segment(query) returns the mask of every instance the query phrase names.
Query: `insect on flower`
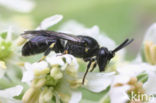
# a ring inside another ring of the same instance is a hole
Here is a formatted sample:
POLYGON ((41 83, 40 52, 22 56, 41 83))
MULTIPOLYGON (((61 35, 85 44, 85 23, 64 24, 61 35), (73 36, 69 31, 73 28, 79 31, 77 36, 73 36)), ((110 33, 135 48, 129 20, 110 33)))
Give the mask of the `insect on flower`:
POLYGON ((87 68, 83 78, 82 84, 84 84, 85 78, 92 64, 94 64, 93 65, 91 69, 92 72, 98 63, 100 73, 101 72, 104 71, 106 66, 108 63, 114 56, 116 52, 128 45, 134 40, 132 39, 127 39, 116 48, 115 49, 111 51, 109 50, 105 47, 100 47, 97 41, 91 37, 82 35, 76 36, 69 34, 59 32, 43 30, 35 30, 31 31, 25 31, 22 35, 22 37, 29 40, 29 41, 25 43, 22 49, 22 54, 23 56, 27 56, 44 52, 44 56, 39 60, 42 61, 52 50, 55 51, 57 53, 70 54, 76 57, 81 58, 86 62, 89 62, 87 66, 87 68))

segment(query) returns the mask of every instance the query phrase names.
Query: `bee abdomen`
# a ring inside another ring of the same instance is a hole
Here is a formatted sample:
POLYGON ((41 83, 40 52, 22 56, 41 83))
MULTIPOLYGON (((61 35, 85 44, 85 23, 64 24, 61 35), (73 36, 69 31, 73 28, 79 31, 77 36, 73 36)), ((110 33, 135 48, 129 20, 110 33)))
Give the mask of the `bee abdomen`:
POLYGON ((45 43, 47 42, 38 42, 34 43, 34 42, 29 41, 23 46, 22 50, 22 54, 23 56, 27 56, 35 54, 41 53, 47 50, 49 46, 51 43, 49 42, 45 43))

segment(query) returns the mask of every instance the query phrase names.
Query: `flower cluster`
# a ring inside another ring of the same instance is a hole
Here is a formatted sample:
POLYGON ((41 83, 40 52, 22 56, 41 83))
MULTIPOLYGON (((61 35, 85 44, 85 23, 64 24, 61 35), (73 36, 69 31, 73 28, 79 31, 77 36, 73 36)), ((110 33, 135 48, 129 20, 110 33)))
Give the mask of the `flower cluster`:
MULTIPOLYGON (((18 59, 22 61, 23 65, 19 67, 21 70, 21 76, 15 76, 15 72, 9 72, 11 69, 9 65, 10 61, 18 61, 11 58, 15 51, 11 48, 15 45, 11 40, 11 36, 10 29, 8 33, 1 33, 0 36, 0 84, 4 80, 9 81, 11 78, 18 77, 19 79, 13 82, 13 85, 9 85, 5 88, 0 86, 0 103, 50 103, 142 103, 146 102, 151 103, 156 103, 155 93, 156 95, 156 79, 155 81, 156 73, 156 39, 155 41, 156 33, 156 24, 153 24, 147 31, 143 43, 143 47, 141 51, 138 55, 136 59, 131 62, 125 60, 124 57, 125 50, 119 51, 111 61, 107 67, 105 72, 89 72, 86 78, 84 85, 82 85, 82 81, 84 73, 86 68, 86 64, 80 60, 69 54, 62 54, 50 53, 43 61, 31 63, 28 59, 26 63, 20 58, 18 59), (6 70, 7 67, 10 70, 6 70)), ((116 46, 115 42, 108 37, 103 33, 100 32, 98 26, 94 26, 90 28, 87 28, 81 24, 75 21, 68 21, 61 26, 58 30, 59 32, 63 32, 75 35, 85 35, 90 36, 94 38, 98 41, 100 46, 106 47, 110 50, 113 50, 116 46)), ((61 21, 63 17, 62 15, 54 15, 42 21, 36 30, 45 30, 61 21)), ((23 45, 27 40, 21 37, 19 42, 18 40, 18 45, 23 45)))
MULTIPOLYGON (((72 94, 77 92, 74 92, 74 89, 79 87, 81 83, 80 84, 76 74, 76 73, 78 69, 78 65, 75 59, 75 58, 70 55, 60 56, 55 55, 51 57, 49 57, 45 60, 47 61, 43 61, 39 63, 30 64, 28 63, 25 64, 26 70, 24 73, 24 75, 22 81, 31 82, 30 84, 30 88, 28 89, 23 97, 23 102, 26 103, 44 103, 55 102, 53 99, 55 98, 57 102, 63 101, 63 102, 67 103, 72 100, 71 95, 72 94), (31 76, 30 76, 30 72, 33 75, 31 76), (29 75, 29 78, 26 77, 28 77, 29 75)), ((78 97, 81 98, 81 95, 78 91, 78 97)))
POLYGON ((9 66, 14 65, 18 62, 19 56, 17 53, 18 49, 16 45, 16 39, 13 38, 12 30, 11 27, 10 27, 7 32, 4 32, 0 33, 0 72, 1 70, 0 75, 0 77, 4 77, 2 76, 6 73, 5 72, 9 66))

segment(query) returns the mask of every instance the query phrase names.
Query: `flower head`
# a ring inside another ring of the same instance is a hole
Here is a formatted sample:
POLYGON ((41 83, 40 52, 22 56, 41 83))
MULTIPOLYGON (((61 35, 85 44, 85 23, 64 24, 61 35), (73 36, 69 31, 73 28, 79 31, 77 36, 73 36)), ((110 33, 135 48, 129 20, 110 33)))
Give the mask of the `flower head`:
POLYGON ((27 63, 25 65, 26 70, 24 73, 22 81, 30 84, 30 87, 25 94, 23 98, 23 103, 39 102, 39 103, 51 101, 53 97, 57 99, 57 101, 62 101, 66 102, 75 103, 79 102, 81 99, 81 92, 77 90, 80 88, 85 88, 91 91, 96 92, 100 92, 106 89, 111 83, 113 79, 114 73, 89 73, 86 79, 85 85, 82 85, 82 78, 84 74, 85 73, 78 73, 78 65, 76 60, 73 56, 69 55, 58 56, 59 54, 56 55, 48 56, 45 61, 43 61, 39 63, 35 63, 31 64, 27 63), (32 96, 32 95, 36 98, 28 98, 32 96), (76 98, 76 96, 78 97, 80 98, 76 98))
MULTIPOLYGON (((6 70, 5 69, 12 64, 17 64, 15 63, 16 61, 17 60, 18 60, 17 56, 18 58, 17 54, 15 59, 15 56, 14 56, 17 52, 16 53, 17 49, 15 46, 15 41, 12 37, 12 30, 10 27, 9 30, 6 32, 4 32, 0 33, 0 66, 1 64, 0 69, 0 71, 4 71, 0 73, 3 74, 4 74, 6 70), (13 50, 14 49, 16 50, 13 50)), ((1 74, 0 77, 3 77, 1 74)))
MULTIPOLYGON (((156 63, 156 39, 155 41, 156 33, 156 24, 154 24, 150 26, 145 35, 143 43, 143 55, 141 59, 143 60, 141 61, 145 61, 152 65, 155 65, 156 63)), ((141 57, 140 55, 139 58, 141 57)))
MULTIPOLYGON (((142 63, 138 64, 129 64, 119 68, 118 70, 119 74, 114 77, 114 80, 112 84, 111 89, 109 93, 111 101, 111 103, 125 103, 129 101, 131 103, 135 102, 139 102, 139 103, 152 101, 150 97, 156 93, 156 90, 150 86, 148 86, 152 83, 150 82, 154 82, 153 78, 151 77, 155 75, 155 67, 148 64, 142 63), (142 97, 144 96, 147 96, 147 98, 142 97), (147 75, 141 75, 142 73, 147 75), (142 76, 139 76, 140 75, 142 76)), ((155 82, 153 85, 155 86, 155 82)))
MULTIPOLYGON (((74 97, 72 94, 76 95, 76 94, 81 97, 81 93, 78 92, 76 93, 75 89, 81 86, 75 82, 77 84, 73 84, 73 82, 78 80, 77 75, 78 65, 74 57, 70 55, 66 55, 62 56, 52 55, 54 56, 48 57, 47 56, 46 61, 43 61, 39 63, 29 64, 27 63, 25 66, 28 71, 25 72, 23 77, 23 81, 30 81, 31 79, 30 87, 25 94, 23 98, 23 102, 26 103, 33 103, 36 101, 38 101, 40 103, 54 101, 54 102, 59 101, 67 102, 71 101, 74 97), (30 98, 30 95, 32 95, 36 97, 37 98, 30 98), (30 74, 28 72, 30 70, 33 72, 30 74), (52 99, 52 98, 56 98, 56 101, 52 99), (27 78, 28 76, 33 78, 27 78)), ((77 102, 79 101, 78 99, 77 102)), ((81 99, 80 97, 79 99, 81 99)))

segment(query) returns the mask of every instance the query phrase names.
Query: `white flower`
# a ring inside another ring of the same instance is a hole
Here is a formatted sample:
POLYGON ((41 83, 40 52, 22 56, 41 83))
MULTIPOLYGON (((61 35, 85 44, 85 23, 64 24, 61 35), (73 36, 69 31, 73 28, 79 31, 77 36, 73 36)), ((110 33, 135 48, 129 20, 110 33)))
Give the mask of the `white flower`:
POLYGON ((1 74, 0 72, 0 77, 1 79, 4 75, 6 70, 6 68, 12 64, 16 64, 17 60, 18 60, 18 56, 16 54, 16 58, 15 56, 16 52, 18 54, 15 49, 16 48, 15 46, 15 42, 13 41, 16 41, 12 39, 12 31, 11 26, 7 31, 7 32, 0 33, 0 68, 1 74))
POLYGON ((23 102, 26 103, 30 102, 31 101, 33 103, 36 101, 38 101, 40 103, 47 101, 53 101, 52 98, 54 95, 57 100, 55 102, 60 100, 66 102, 74 103, 78 103, 81 99, 81 92, 79 92, 75 89, 73 88, 78 88, 74 85, 78 85, 79 88, 81 86, 78 84, 73 84, 73 82, 78 80, 77 75, 78 65, 76 60, 73 56, 69 55, 67 55, 59 56, 55 54, 47 57, 46 60, 39 63, 30 64, 26 63, 25 67, 26 67, 28 71, 24 72, 23 79, 23 81, 25 81, 29 83, 31 82, 30 88, 28 89, 23 98, 23 102), (30 97, 29 99, 29 95, 36 95, 39 94, 37 97, 32 100, 30 97))
POLYGON ((144 37, 143 44, 143 48, 142 53, 139 53, 138 56, 134 62, 135 63, 144 63, 144 61, 150 64, 147 64, 143 66, 143 65, 139 67, 140 66, 138 66, 140 69, 137 68, 135 71, 133 69, 134 73, 132 74, 135 74, 138 70, 138 72, 144 69, 146 70, 147 73, 148 71, 148 80, 144 85, 144 87, 147 93, 150 94, 156 94, 156 91, 154 85, 155 87, 155 80, 153 79, 156 74, 155 72, 156 68, 155 70, 156 67, 151 65, 155 65, 156 63, 156 39, 155 41, 156 33, 156 23, 155 23, 151 25, 146 32, 145 36, 144 37), (153 69, 150 69, 151 68, 153 69))
MULTIPOLYGON (((51 55, 46 58, 46 62, 44 61, 43 61, 39 63, 28 64, 27 62, 25 65, 25 67, 27 71, 24 72, 23 78, 22 80, 29 83, 29 85, 31 81, 31 88, 26 92, 24 97, 23 98, 24 103, 26 103, 31 100, 27 99, 26 99, 32 92, 34 93, 32 95, 40 94, 40 98, 39 100, 40 102, 45 100, 43 94, 48 93, 47 95, 51 94, 51 96, 55 96, 58 100, 67 101, 70 103, 77 103, 81 100, 82 96, 80 91, 77 90, 77 88, 83 87, 93 92, 97 92, 96 93, 100 92, 104 90, 109 86, 110 86, 113 79, 114 73, 89 73, 86 78, 86 82, 84 86, 82 86, 82 78, 84 74, 85 73, 79 73, 78 75, 78 65, 76 59, 71 55, 69 55, 57 56, 61 54, 54 54, 56 55, 51 55), (43 88, 44 92, 39 90, 39 91, 35 89, 33 88, 43 88), (50 88, 51 92, 49 94, 48 92, 50 88), (34 92, 32 91, 37 91, 39 92, 34 92), (47 90, 46 87, 46 86, 48 86, 47 90), (60 98, 59 100, 58 95, 60 98), (54 86, 58 85, 57 86, 57 87, 54 86), (48 66, 47 64, 48 62, 48 66)), ((36 100, 38 99, 33 99, 36 100)))
POLYGON ((8 31, 2 32, 0 34, 0 60, 4 60, 9 62, 11 59, 12 64, 15 63, 17 62, 15 61, 17 61, 20 54, 18 52, 17 54, 18 48, 16 42, 17 39, 14 38, 15 34, 14 36, 12 27, 10 27, 6 30, 8 31), (17 57, 14 56, 15 54, 16 56, 17 57))
MULTIPOLYGON (((132 64, 129 64, 125 65, 122 67, 118 68, 118 70, 119 74, 114 77, 114 80, 112 84, 111 89, 109 93, 111 101, 111 103, 125 103, 130 100, 133 99, 129 97, 133 92, 143 94, 141 95, 146 95, 150 96, 156 94, 156 88, 155 90, 156 82, 155 84, 156 80, 152 77, 155 77, 156 73, 155 66, 152 66, 148 64, 144 63, 136 63, 132 64), (141 74, 142 73, 146 73, 148 76, 148 80, 143 84, 136 79, 139 74, 141 74), (131 94, 127 94, 130 93, 132 93, 131 94), (152 82, 152 86, 151 84, 152 82)), ((135 99, 137 99, 136 97, 135 99)), ((142 101, 144 101, 143 99, 142 101)), ((148 101, 147 99, 146 101, 148 101)))
POLYGON ((156 35, 156 23, 155 23, 151 25, 148 29, 145 35, 143 43, 145 43, 147 41, 152 41, 155 45, 156 43, 156 39, 155 41, 156 35))
MULTIPOLYGON (((155 89, 156 85, 156 79, 155 81, 156 75, 156 71, 152 71, 154 72, 149 72, 148 79, 146 83, 145 82, 144 87, 147 93, 152 94, 156 94, 156 87, 155 89)), ((156 67, 155 65, 154 70, 156 67)))
POLYGON ((137 58, 136 61, 141 62, 145 61, 152 65, 155 65, 156 63, 156 39, 155 41, 156 35, 156 23, 154 23, 154 24, 150 26, 145 35, 143 42, 143 48, 141 52, 142 53, 139 53, 137 58))
POLYGON ((33 9, 35 5, 33 4, 35 3, 29 0, 0 0, 0 5, 1 5, 10 9, 13 10, 20 12, 29 12, 33 9))
POLYGON ((18 96, 20 95, 23 89, 23 87, 19 85, 17 85, 17 86, 9 88, 2 90, 0 90, 0 102, 3 103, 22 103, 22 102, 13 98, 13 97, 18 96))
MULTIPOLYGON (((126 85, 121 87, 111 88, 110 92, 109 90, 110 99, 111 103, 126 103, 129 99, 128 94, 127 96, 127 92, 130 88, 130 87, 126 85)), ((119 76, 119 78, 120 78, 120 77, 119 76)))
POLYGON ((72 96, 69 102, 70 103, 79 103, 80 99, 81 101, 82 96, 81 92, 72 92, 72 96))
MULTIPOLYGON (((110 86, 113 81, 115 73, 116 72, 112 72, 108 73, 88 73, 86 78, 87 82, 85 86, 84 84, 84 88, 85 88, 93 92, 98 93, 103 91, 109 86, 110 86)), ((85 73, 80 73, 79 75, 82 79, 82 77, 84 74, 85 73)))

